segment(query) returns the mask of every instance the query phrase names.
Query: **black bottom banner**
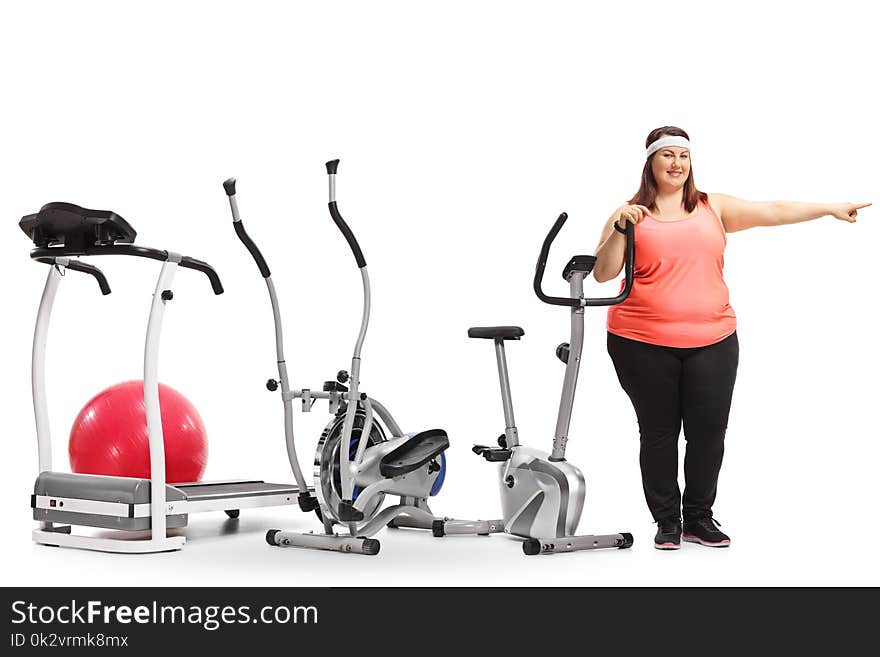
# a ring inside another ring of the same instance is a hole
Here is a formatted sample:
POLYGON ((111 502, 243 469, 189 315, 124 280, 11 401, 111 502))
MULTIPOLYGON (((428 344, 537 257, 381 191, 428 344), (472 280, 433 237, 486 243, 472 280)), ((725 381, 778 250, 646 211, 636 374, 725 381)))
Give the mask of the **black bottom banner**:
POLYGON ((878 598, 874 589, 808 589, 622 588, 618 589, 546 588, 218 588, 2 588, 4 614, 3 654, 13 655, 39 649, 94 652, 107 649, 135 654, 164 651, 177 656, 184 649, 229 651, 322 649, 322 654, 364 653, 409 654, 422 650, 498 649, 509 647, 517 651, 612 648, 627 654, 639 645, 655 650, 672 640, 676 650, 694 642, 696 649, 778 647, 790 650, 799 644, 837 654, 848 645, 859 646, 873 632, 878 598))

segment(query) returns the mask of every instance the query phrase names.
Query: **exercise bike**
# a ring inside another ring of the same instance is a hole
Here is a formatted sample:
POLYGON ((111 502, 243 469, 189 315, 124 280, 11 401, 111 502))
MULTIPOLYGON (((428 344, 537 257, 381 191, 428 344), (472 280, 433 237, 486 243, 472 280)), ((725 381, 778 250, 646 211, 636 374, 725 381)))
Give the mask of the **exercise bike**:
MULTIPOLYGON (((557 346, 556 355, 566 366, 552 450, 549 454, 520 444, 514 417, 505 351, 505 340, 519 340, 524 334, 523 328, 514 326, 474 327, 467 332, 470 338, 494 340, 506 430, 497 440, 498 446, 475 445, 473 451, 488 461, 499 464, 499 484, 503 519, 495 522, 493 531, 503 531, 526 539, 522 550, 528 555, 543 554, 602 548, 630 548, 633 543, 632 534, 623 532, 607 535, 575 535, 585 501, 585 480, 582 471, 564 459, 583 345, 585 307, 614 305, 625 301, 632 287, 635 245, 633 224, 626 223, 625 284, 620 294, 612 298, 584 298, 583 284, 596 262, 595 256, 579 255, 573 256, 563 270, 563 277, 570 285, 569 297, 552 297, 543 292, 542 283, 550 247, 567 219, 567 213, 562 213, 551 228, 543 243, 536 267, 533 288, 540 300, 548 304, 570 307, 571 334, 570 341, 557 346)), ((473 523, 463 523, 453 520, 437 520, 433 528, 434 535, 440 537, 450 534, 474 534, 473 523)))
MULTIPOLYGON (((363 290, 363 315, 349 371, 340 370, 334 380, 325 381, 320 391, 310 389, 290 390, 280 337, 281 326, 276 295, 265 259, 244 229, 237 205, 235 178, 223 183, 229 199, 236 233, 255 261, 269 288, 275 320, 278 351, 279 380, 271 379, 266 384, 270 391, 281 390, 289 447, 293 444, 291 422, 292 400, 300 399, 302 412, 310 412, 316 400, 327 400, 331 419, 319 439, 314 460, 314 488, 318 514, 323 524, 323 533, 305 533, 275 529, 267 531, 266 540, 272 546, 293 546, 372 555, 379 553, 380 542, 372 536, 386 526, 432 530, 436 523, 448 519, 435 517, 428 505, 428 498, 438 493, 444 481, 446 468, 445 452, 449 445, 447 433, 440 428, 406 435, 384 405, 360 391, 361 352, 369 321, 371 303, 370 284, 363 253, 353 233, 340 214, 335 198, 335 178, 339 159, 325 163, 329 181, 329 213, 349 245, 361 274, 363 290), (398 496, 398 503, 384 506, 385 495, 398 496), (337 524, 345 528, 345 533, 335 533, 337 524)), ((458 522, 480 534, 489 532, 488 523, 458 522)))

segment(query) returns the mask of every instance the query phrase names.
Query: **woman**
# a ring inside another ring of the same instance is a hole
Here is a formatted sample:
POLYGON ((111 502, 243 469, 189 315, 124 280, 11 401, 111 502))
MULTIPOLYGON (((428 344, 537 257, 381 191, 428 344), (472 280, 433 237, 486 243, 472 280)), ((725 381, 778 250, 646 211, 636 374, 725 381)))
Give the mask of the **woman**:
POLYGON ((626 220, 636 225, 635 279, 627 301, 608 310, 607 345, 620 383, 635 407, 640 431, 640 463, 645 497, 658 528, 654 546, 659 549, 679 549, 681 539, 713 547, 728 547, 730 540, 712 514, 738 360, 736 321, 722 273, 726 234, 758 226, 778 226, 808 221, 828 215, 847 222, 855 222, 858 210, 871 204, 821 204, 790 202, 750 202, 720 194, 707 194, 696 189, 691 166, 688 134, 680 128, 668 126, 652 130, 646 141, 647 154, 639 190, 631 200, 613 213, 602 232, 593 274, 600 283, 616 277, 623 268, 626 220), (683 424, 686 442, 684 495, 678 487, 678 437, 683 424))

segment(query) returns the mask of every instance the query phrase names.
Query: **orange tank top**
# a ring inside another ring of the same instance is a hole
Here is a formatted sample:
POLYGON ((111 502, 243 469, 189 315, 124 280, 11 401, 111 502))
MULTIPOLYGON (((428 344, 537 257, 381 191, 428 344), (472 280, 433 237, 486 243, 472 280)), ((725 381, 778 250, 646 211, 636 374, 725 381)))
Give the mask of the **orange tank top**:
POLYGON ((724 252, 726 235, 720 220, 707 202, 700 202, 694 213, 685 219, 674 221, 660 221, 649 215, 635 227, 636 243, 634 281, 630 295, 623 303, 608 308, 606 330, 618 336, 652 344, 675 347, 698 347, 715 343, 731 335, 736 329, 736 317, 729 303, 729 292, 723 278, 724 252))

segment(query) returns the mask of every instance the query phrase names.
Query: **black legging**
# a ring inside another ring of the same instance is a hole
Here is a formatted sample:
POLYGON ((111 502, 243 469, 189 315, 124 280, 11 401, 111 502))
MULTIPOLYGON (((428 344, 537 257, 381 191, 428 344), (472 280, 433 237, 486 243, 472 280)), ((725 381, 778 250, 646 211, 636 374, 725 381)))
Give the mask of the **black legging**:
POLYGON ((704 347, 680 348, 660 346, 625 338, 609 333, 607 346, 621 384, 633 403, 640 428, 640 461, 645 497, 654 519, 678 518, 683 511, 685 521, 711 515, 724 449, 724 440, 738 364, 739 347, 736 332, 719 342, 704 347), (678 483, 678 440, 682 422, 687 443, 684 467, 686 490, 682 499, 678 483))

